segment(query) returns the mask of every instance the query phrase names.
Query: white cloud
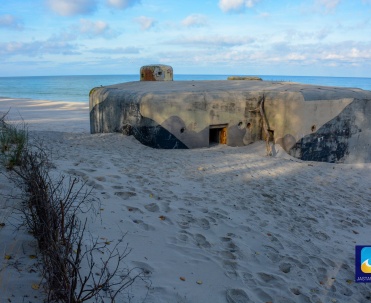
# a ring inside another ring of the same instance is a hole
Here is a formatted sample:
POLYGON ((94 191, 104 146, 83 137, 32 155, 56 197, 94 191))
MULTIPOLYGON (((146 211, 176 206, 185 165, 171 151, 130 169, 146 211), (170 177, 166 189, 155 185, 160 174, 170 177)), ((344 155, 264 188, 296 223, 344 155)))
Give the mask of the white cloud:
MULTIPOLYGON (((227 47, 214 47, 212 52, 204 47, 200 49, 187 48, 187 51, 161 53, 161 58, 170 58, 175 62, 179 62, 186 63, 190 66, 199 67, 200 63, 210 66, 211 64, 219 66, 225 65, 231 67, 257 66, 269 68, 276 66, 288 69, 299 66, 307 68, 329 66, 352 66, 355 64, 371 65, 371 43, 359 43, 351 41, 332 44, 324 44, 315 42, 311 44, 291 44, 285 43, 269 45, 258 45, 256 41, 252 47, 248 44, 233 48, 227 47)), ((204 41, 204 43, 211 43, 217 39, 211 39, 211 41, 204 41)))
POLYGON ((17 20, 17 18, 11 15, 1 15, 0 18, 0 27, 6 28, 14 30, 23 30, 23 24, 21 21, 17 20))
POLYGON ((322 40, 329 36, 332 32, 332 28, 322 28, 324 29, 320 29, 310 32, 299 31, 294 29, 290 29, 285 31, 285 40, 289 42, 290 41, 305 41, 309 40, 309 41, 314 39, 317 40, 322 40))
POLYGON ((327 13, 332 11, 339 5, 340 1, 341 0, 316 0, 316 6, 319 7, 323 7, 325 8, 327 13))
POLYGON ((56 34, 54 34, 48 39, 51 41, 63 41, 68 42, 80 39, 89 39, 100 38, 111 39, 117 37, 120 33, 111 29, 108 23, 104 21, 99 20, 97 21, 93 21, 85 19, 80 19, 79 23, 76 23, 56 34))
POLYGON ((233 49, 227 48, 215 48, 215 52, 204 50, 189 49, 185 51, 164 53, 160 54, 162 58, 172 58, 173 62, 180 62, 185 63, 191 66, 199 66, 200 63, 210 66, 210 64, 221 66, 225 65, 230 67, 233 66, 237 67, 252 66, 267 67, 269 69, 279 65, 280 68, 287 68, 300 66, 303 67, 313 66, 317 67, 328 66, 352 66, 355 64, 371 65, 371 52, 370 43, 359 44, 349 41, 348 42, 331 45, 327 44, 313 44, 309 45, 305 44, 294 45, 290 45, 285 48, 272 46, 269 46, 264 50, 258 47, 233 49))
POLYGON ((27 56, 31 57, 42 56, 46 54, 61 54, 68 55, 77 54, 77 46, 63 41, 43 40, 45 41, 21 42, 16 42, 0 43, 0 55, 10 56, 21 55, 27 56))
POLYGON ((98 0, 46 0, 48 5, 52 11, 53 11, 60 15, 65 16, 69 16, 81 14, 88 14, 96 10, 97 3, 96 1, 98 0))
POLYGON ((78 28, 78 30, 80 34, 89 38, 93 38, 101 36, 107 38, 111 38, 117 36, 110 28, 110 27, 107 22, 101 21, 92 21, 84 19, 81 19, 78 28))
POLYGON ((219 2, 219 6, 223 12, 234 11, 240 11, 243 9, 244 5, 244 0, 220 0, 219 2))
POLYGON ((182 20, 182 24, 187 27, 198 27, 205 26, 207 23, 207 17, 203 15, 199 14, 193 14, 186 17, 186 18, 182 20))
POLYGON ((77 45, 73 45, 67 42, 63 41, 56 41, 48 40, 46 41, 41 41, 40 44, 40 48, 39 52, 41 55, 44 54, 61 54, 68 55, 77 54, 77 45))
POLYGON ((219 2, 219 6, 223 12, 239 12, 243 11, 246 7, 248 8, 252 8, 256 3, 260 1, 261 0, 220 0, 219 2))
POLYGON ((271 49, 270 52, 276 57, 280 56, 288 61, 293 60, 301 60, 309 62, 323 62, 323 64, 330 64, 331 62, 338 63, 365 63, 370 61, 371 57, 370 43, 359 43, 352 41, 343 41, 345 42, 330 44, 305 44, 291 45, 288 49, 284 50, 279 48, 271 49), (283 55, 286 51, 289 55, 283 55), (291 52, 287 52, 290 48, 291 52))
POLYGON ((221 36, 191 36, 193 37, 185 38, 183 37, 174 41, 168 42, 172 44, 183 45, 191 45, 197 47, 228 47, 239 46, 253 43, 256 39, 249 37, 241 37, 221 36))
POLYGON ((252 8, 256 3, 260 1, 261 0, 245 0, 245 4, 248 8, 252 8))
POLYGON ((153 27, 156 21, 152 18, 147 17, 143 16, 141 16, 137 18, 136 17, 135 21, 140 24, 142 30, 147 30, 153 27))
POLYGON ((285 57, 286 60, 299 61, 305 60, 308 58, 305 55, 297 53, 289 53, 291 54, 287 54, 285 57))
POLYGON ((135 5, 140 3, 142 1, 140 0, 106 0, 106 3, 108 6, 120 9, 125 9, 129 7, 131 7, 135 5))
POLYGON ((118 47, 114 48, 98 48, 92 49, 89 51, 95 53, 114 54, 139 54, 140 50, 139 48, 135 47, 118 47))

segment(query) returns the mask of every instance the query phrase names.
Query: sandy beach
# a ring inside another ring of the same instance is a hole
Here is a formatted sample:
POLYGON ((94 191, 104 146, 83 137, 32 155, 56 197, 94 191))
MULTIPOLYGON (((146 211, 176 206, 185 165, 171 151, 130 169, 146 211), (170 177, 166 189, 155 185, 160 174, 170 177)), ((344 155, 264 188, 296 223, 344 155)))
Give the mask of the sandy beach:
MULTIPOLYGON (((210 302, 215 303, 260 302, 264 303, 317 302, 371 302, 371 289, 367 284, 355 283, 355 245, 370 245, 371 220, 368 216, 371 210, 371 163, 337 164, 301 161, 289 156, 276 145, 277 153, 275 157, 266 157, 263 141, 239 148, 220 145, 209 148, 186 150, 157 150, 142 145, 133 138, 119 134, 90 134, 88 103, 57 102, 23 99, 0 98, 0 113, 8 112, 9 121, 26 123, 33 139, 42 140, 50 149, 54 175, 76 176, 86 183, 100 203, 98 220, 90 220, 88 229, 92 236, 115 244, 125 234, 123 245, 127 243, 132 250, 125 261, 128 268, 139 267, 148 272, 148 281, 137 281, 117 301, 165 303, 170 302, 210 302)), ((34 240, 23 228, 17 230, 21 217, 16 209, 21 202, 8 197, 16 195, 17 189, 8 181, 5 169, 1 167, 0 182, 0 223, 4 224, 0 229, 0 302, 41 302, 44 295, 42 285, 38 288, 42 275, 36 270, 39 259, 34 240)))

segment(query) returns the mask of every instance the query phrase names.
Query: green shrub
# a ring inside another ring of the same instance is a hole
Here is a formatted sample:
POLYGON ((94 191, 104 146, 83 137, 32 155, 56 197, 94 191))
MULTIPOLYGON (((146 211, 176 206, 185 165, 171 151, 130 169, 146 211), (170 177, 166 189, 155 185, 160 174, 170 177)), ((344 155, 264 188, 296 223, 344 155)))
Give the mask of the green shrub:
POLYGON ((16 166, 20 165, 22 157, 22 154, 25 149, 27 145, 28 139, 28 129, 24 123, 18 124, 10 124, 5 121, 6 113, 0 119, 0 155, 3 161, 4 166, 9 169, 13 169, 15 165, 16 166))

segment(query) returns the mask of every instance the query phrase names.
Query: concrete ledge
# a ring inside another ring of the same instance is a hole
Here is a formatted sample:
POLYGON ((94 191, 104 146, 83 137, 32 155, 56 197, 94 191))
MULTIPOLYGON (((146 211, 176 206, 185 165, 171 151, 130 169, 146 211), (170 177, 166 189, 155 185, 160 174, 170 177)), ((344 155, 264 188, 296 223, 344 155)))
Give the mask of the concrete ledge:
POLYGON ((253 76, 231 76, 226 79, 228 80, 257 80, 262 81, 262 78, 253 76))

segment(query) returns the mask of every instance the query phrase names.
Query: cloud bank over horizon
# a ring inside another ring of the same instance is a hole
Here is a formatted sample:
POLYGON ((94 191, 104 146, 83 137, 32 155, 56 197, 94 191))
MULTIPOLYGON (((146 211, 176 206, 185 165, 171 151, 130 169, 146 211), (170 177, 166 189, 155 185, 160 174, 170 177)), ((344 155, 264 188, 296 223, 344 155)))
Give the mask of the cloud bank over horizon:
POLYGON ((202 74, 250 74, 354 76, 371 77, 371 0, 301 0, 297 1, 251 0, 210 0, 203 2, 192 0, 185 2, 142 0, 36 0, 32 1, 12 0, 4 3, 0 12, 0 58, 3 63, 0 76, 76 74, 102 74, 137 73, 141 65, 152 63, 172 64, 175 73, 202 74))

